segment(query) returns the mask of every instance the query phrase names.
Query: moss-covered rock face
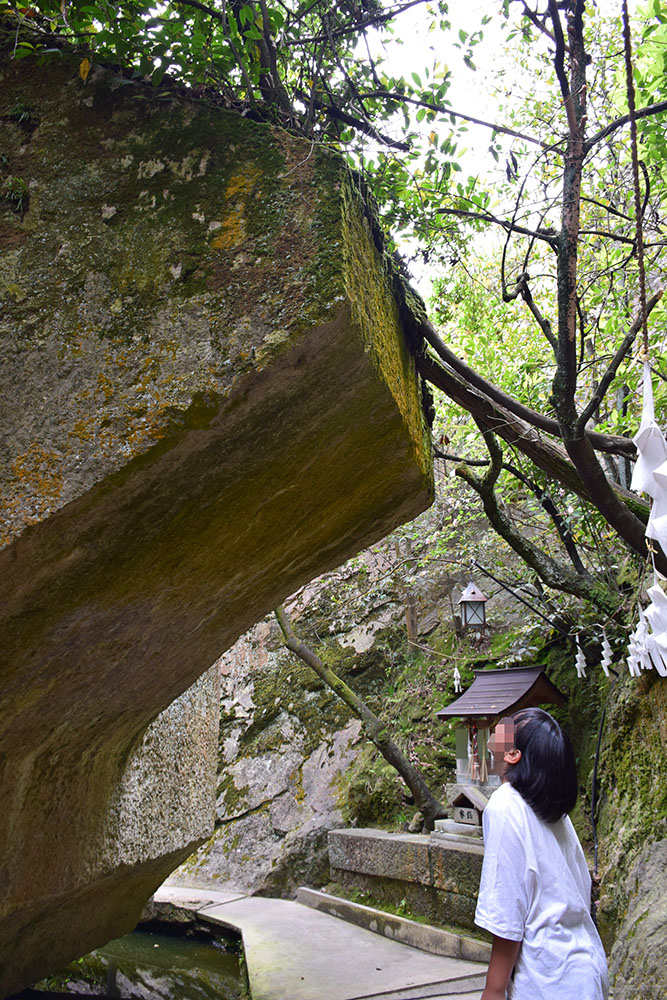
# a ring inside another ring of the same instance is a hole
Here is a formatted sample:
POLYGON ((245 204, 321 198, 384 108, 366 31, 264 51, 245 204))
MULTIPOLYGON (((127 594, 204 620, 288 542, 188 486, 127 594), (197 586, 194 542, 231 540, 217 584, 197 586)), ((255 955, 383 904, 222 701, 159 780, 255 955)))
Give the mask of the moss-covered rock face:
MULTIPOLYGON (((127 927, 143 903, 142 894, 180 860, 173 838, 146 838, 161 822, 156 800, 153 823, 124 825, 116 789, 154 801, 141 782, 124 782, 129 760, 144 729, 244 631, 293 590, 422 510, 432 499, 432 481, 417 379, 401 330, 386 261, 377 249, 355 183, 339 159, 278 131, 167 91, 158 93, 97 66, 83 83, 76 53, 55 55, 50 62, 11 61, 11 45, 0 63, 0 403, 1 585, 0 764, 3 791, 1 937, 13 956, 0 975, 0 990, 13 990, 127 927)), ((193 849, 193 827, 173 816, 173 831, 182 830, 182 857, 193 849)), ((179 774, 168 754, 164 764, 176 785, 179 774)), ((200 836, 209 831, 210 810, 203 810, 200 836)))
POLYGON ((616 996, 621 1000, 658 1000, 667 994, 667 941, 664 934, 667 892, 667 790, 665 782, 667 771, 667 681, 652 673, 635 680, 623 675, 610 696, 602 750, 603 796, 599 827, 601 850, 600 930, 611 952, 610 961, 616 996))

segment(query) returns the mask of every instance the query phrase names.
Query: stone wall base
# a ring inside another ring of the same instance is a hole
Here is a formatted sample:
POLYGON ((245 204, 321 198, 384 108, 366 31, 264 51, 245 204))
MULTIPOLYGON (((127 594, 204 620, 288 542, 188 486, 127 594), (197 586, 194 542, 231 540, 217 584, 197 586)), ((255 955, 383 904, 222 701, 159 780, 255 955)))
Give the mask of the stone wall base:
POLYGON ((376 902, 394 907, 404 907, 440 924, 472 929, 483 856, 483 845, 445 844, 425 835, 392 834, 370 829, 336 830, 329 832, 329 855, 331 880, 346 888, 360 890, 371 895, 376 902))

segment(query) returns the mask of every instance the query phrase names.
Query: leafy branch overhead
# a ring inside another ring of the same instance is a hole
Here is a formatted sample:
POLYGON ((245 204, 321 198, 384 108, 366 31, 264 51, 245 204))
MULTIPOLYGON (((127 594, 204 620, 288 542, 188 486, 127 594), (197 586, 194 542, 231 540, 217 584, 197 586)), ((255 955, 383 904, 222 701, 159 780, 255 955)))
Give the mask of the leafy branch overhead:
MULTIPOLYGON (((667 16, 659 0, 640 5, 625 23, 580 0, 501 0, 472 30, 464 23, 465 9, 434 0, 177 0, 167 3, 39 2, 28 8, 0 0, 5 40, 17 58, 56 56, 63 44, 76 44, 87 64, 82 87, 98 61, 120 65, 119 81, 158 88, 181 86, 239 112, 266 119, 340 151, 363 176, 384 225, 398 245, 409 249, 412 270, 428 268, 435 290, 429 314, 403 282, 404 320, 417 346, 419 373, 439 391, 436 433, 456 438, 456 450, 472 461, 495 453, 497 435, 506 447, 502 476, 464 477, 482 497, 488 515, 500 527, 495 496, 515 469, 514 483, 537 483, 543 493, 550 483, 604 522, 609 541, 644 558, 646 503, 628 490, 638 415, 637 339, 651 348, 658 412, 667 398, 659 327, 665 283, 665 206, 667 191, 667 16), (485 115, 478 102, 451 98, 463 74, 470 90, 496 89, 495 111, 485 115), (401 39, 411 32, 423 42, 418 66, 400 59, 401 39), (464 143, 482 138, 489 153, 484 169, 465 152, 464 143), (489 37, 495 76, 476 68, 489 62, 489 37), (459 57, 458 77, 447 62, 455 51, 459 57)), ((577 551, 580 566, 559 577, 510 530, 503 534, 545 581, 585 597, 582 579, 597 570, 594 557, 577 551)), ((544 512, 559 545, 558 511, 544 512)), ((667 575, 667 560, 658 551, 655 564, 667 575)))

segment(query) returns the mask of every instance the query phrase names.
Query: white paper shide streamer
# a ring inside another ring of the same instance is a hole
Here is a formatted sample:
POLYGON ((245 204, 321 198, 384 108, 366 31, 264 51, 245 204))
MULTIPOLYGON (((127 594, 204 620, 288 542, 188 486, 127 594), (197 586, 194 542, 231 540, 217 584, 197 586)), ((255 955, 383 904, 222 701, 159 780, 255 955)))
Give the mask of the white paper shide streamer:
POLYGON ((613 661, 613 651, 608 639, 606 632, 603 630, 601 666, 607 678, 611 675, 609 669, 613 661))
MULTIPOLYGON (((650 514, 645 534, 651 542, 657 542, 667 556, 667 442, 655 419, 652 383, 649 361, 644 361, 643 380, 643 407, 640 427, 634 439, 638 454, 631 482, 631 489, 648 494, 652 501, 650 514)), ((654 571, 654 585, 646 591, 651 602, 645 609, 639 608, 639 621, 629 640, 627 663, 632 676, 639 676, 643 670, 656 669, 661 676, 667 676, 667 596, 662 589, 658 573, 654 571)))

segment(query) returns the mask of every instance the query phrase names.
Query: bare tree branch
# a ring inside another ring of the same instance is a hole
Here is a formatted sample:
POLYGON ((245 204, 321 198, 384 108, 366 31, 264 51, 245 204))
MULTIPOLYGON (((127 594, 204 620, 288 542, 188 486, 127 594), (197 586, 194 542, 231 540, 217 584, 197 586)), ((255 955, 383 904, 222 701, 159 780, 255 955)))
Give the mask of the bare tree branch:
POLYGON ((466 218, 474 219, 497 225, 509 232, 515 232, 545 241, 551 246, 555 245, 556 237, 547 232, 540 232, 529 229, 511 221, 497 218, 492 213, 484 212, 475 212, 461 209, 443 208, 437 208, 435 214, 442 215, 449 215, 466 218))
POLYGON ((582 201, 588 203, 593 204, 601 208, 605 211, 618 217, 628 222, 634 221, 631 217, 621 212, 610 205, 607 205, 593 198, 582 196, 582 201))
MULTIPOLYGON (((626 114, 611 122, 585 141, 585 149, 587 153, 597 144, 613 132, 623 127, 630 122, 630 115, 626 114)), ((634 114, 635 121, 636 120, 667 112, 667 100, 636 110, 634 114)))
POLYGON ((528 307, 549 343, 555 351, 557 344, 556 338, 554 337, 550 321, 543 315, 535 303, 528 285, 529 275, 525 272, 520 275, 512 292, 503 291, 503 301, 508 302, 514 300, 520 296, 528 307))
MULTIPOLYGON (((454 372, 448 370, 428 356, 419 356, 417 360, 417 368, 422 376, 446 394, 451 400, 464 408, 487 429, 492 431, 523 454, 539 468, 567 489, 589 502, 593 502, 588 488, 562 445, 543 437, 538 430, 525 422, 475 389, 454 372)), ((616 484, 610 484, 620 501, 645 523, 648 519, 649 509, 647 503, 635 494, 616 484)), ((635 448, 630 440, 630 447, 635 448)))
POLYGON ((545 511, 549 515, 577 573, 582 576, 588 576, 589 574, 581 559, 571 531, 567 522, 546 490, 540 486, 514 466, 503 461, 503 468, 508 471, 534 494, 545 511))
POLYGON ((506 134, 538 146, 546 150, 555 148, 553 144, 549 144, 503 125, 479 119, 453 109, 448 106, 433 103, 416 98, 394 91, 377 90, 363 93, 363 98, 381 98, 409 104, 476 124, 501 134, 506 134))
POLYGON ((557 0, 549 0, 549 12, 553 26, 554 38, 556 45, 554 56, 554 66, 561 92, 571 135, 578 130, 578 125, 574 111, 570 87, 564 67, 565 45, 557 0))
MULTIPOLYGON (((577 431, 581 432, 600 406, 608 389, 616 374, 620 365, 628 353, 642 327, 642 314, 640 313, 633 321, 623 341, 603 375, 595 392, 581 413, 578 420, 577 431)), ((663 296, 663 290, 660 290, 651 297, 646 305, 646 315, 648 316, 663 296)))
POLYGON ((464 466, 457 468, 456 473, 476 491, 481 498, 486 516, 495 529, 508 543, 526 564, 533 568, 546 585, 582 598, 609 612, 615 610, 617 602, 608 592, 606 587, 596 579, 576 573, 556 561, 518 531, 499 503, 494 489, 502 464, 502 451, 493 434, 480 425, 483 436, 491 457, 491 467, 481 478, 464 466))
MULTIPOLYGON (((585 577, 588 572, 582 561, 566 520, 560 512, 546 490, 512 464, 502 461, 502 468, 508 472, 534 494, 545 511, 551 519, 577 573, 585 577)), ((469 469, 475 467, 489 467, 490 459, 469 459, 443 452, 434 444, 433 448, 435 457, 462 465, 469 469)))
MULTIPOLYGON (((561 430, 557 421, 526 406, 484 378, 459 358, 449 349, 429 322, 425 320, 420 326, 420 332, 441 359, 472 387, 483 393, 491 400, 532 426, 557 437, 561 437, 561 430)), ((587 435, 597 450, 634 457, 635 447, 631 440, 623 437, 603 434, 587 430, 587 435)))
POLYGON ((579 236, 588 235, 596 235, 613 241, 620 242, 633 246, 635 245, 635 239, 619 234, 603 230, 595 229, 587 229, 579 228, 579 236))

